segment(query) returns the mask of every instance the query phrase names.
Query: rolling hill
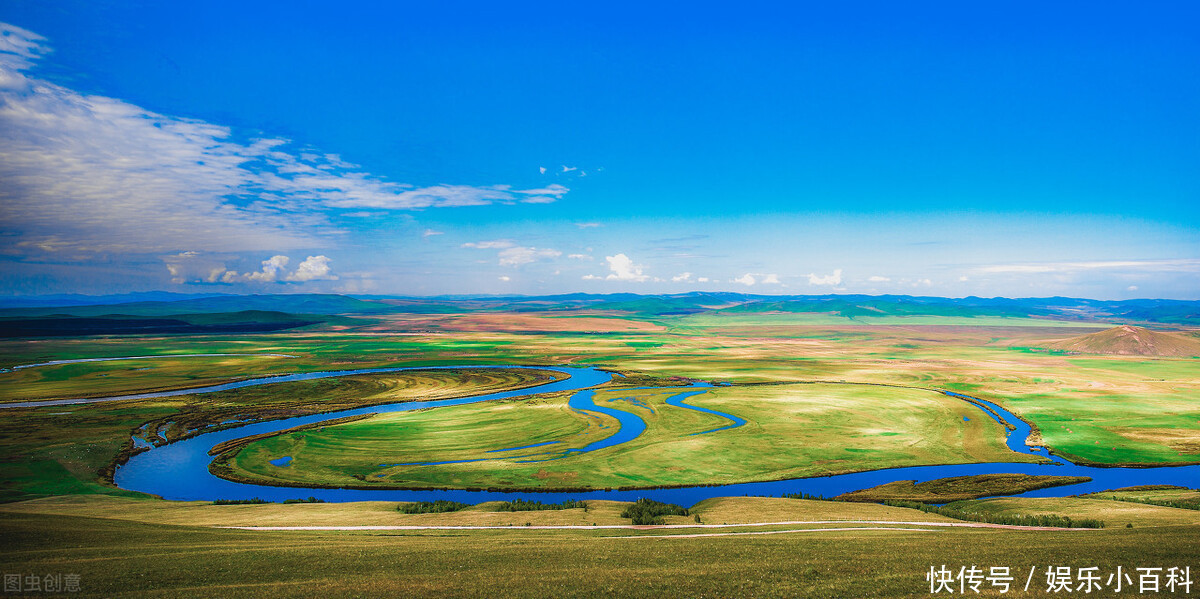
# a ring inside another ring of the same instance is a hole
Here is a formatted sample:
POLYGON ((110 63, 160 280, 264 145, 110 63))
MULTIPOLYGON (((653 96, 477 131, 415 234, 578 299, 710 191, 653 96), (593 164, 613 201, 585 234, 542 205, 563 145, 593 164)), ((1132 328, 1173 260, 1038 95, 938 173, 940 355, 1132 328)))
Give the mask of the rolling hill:
POLYGON ((1182 357, 1200 357, 1200 338, 1184 333, 1154 331, 1149 329, 1130 325, 1122 325, 1108 330, 1044 344, 1044 347, 1082 353, 1151 356, 1182 357))

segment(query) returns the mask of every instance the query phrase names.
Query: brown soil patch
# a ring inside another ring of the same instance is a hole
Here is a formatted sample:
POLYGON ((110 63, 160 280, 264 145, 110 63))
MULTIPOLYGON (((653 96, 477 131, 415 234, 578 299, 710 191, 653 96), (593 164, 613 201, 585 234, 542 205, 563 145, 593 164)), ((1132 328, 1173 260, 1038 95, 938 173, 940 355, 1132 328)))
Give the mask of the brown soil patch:
POLYGON ((1200 430, 1149 428, 1122 428, 1112 430, 1118 434, 1131 440, 1164 445, 1182 453, 1191 453, 1200 454, 1200 430))

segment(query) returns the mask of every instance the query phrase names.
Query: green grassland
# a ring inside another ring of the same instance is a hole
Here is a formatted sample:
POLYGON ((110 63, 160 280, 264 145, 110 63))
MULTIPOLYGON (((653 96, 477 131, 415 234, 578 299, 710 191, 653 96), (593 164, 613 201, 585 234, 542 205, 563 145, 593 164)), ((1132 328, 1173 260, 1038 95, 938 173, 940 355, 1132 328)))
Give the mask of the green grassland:
MULTIPOLYGON (((1197 520, 1143 516, 1133 528, 1034 532, 998 529, 921 527, 920 522, 947 522, 944 518, 906 509, 864 504, 756 498, 728 498, 704 502, 692 510, 711 523, 847 520, 841 524, 797 524, 754 527, 752 535, 687 538, 688 530, 540 530, 523 524, 544 525, 564 516, 557 512, 529 512, 506 515, 516 526, 493 530, 289 531, 267 532, 210 528, 211 513, 228 509, 233 523, 287 522, 308 525, 335 520, 298 514, 331 508, 327 505, 204 506, 184 503, 166 511, 150 501, 105 499, 125 507, 81 505, 74 514, 42 504, 50 500, 0 506, 0 560, 6 572, 75 573, 85 594, 110 597, 219 595, 224 597, 359 596, 686 597, 717 596, 912 597, 929 593, 925 575, 930 567, 1010 567, 1017 581, 1005 596, 1045 596, 1045 567, 1098 567, 1105 573, 1142 566, 1193 566, 1200 557, 1197 520), (1023 579, 1032 566, 1038 568, 1030 592, 1022 592, 1023 579), (273 515, 256 517, 239 515, 256 510, 273 515), (864 530, 818 530, 860 527, 864 530)), ((339 507, 370 522, 407 518, 391 505, 356 504, 339 507)), ((595 506, 596 518, 607 518, 620 504, 595 506)), ((749 529, 715 528, 704 533, 744 533, 749 529)), ((1089 503, 1083 499, 1046 501, 1089 503)))
MULTIPOLYGON (((1078 356, 1023 350, 1047 339, 1071 336, 1084 329, 968 327, 969 317, 953 326, 818 326, 793 324, 794 314, 736 314, 742 325, 719 319, 720 326, 678 325, 689 317, 643 317, 658 328, 629 331, 630 315, 601 317, 619 330, 606 332, 597 327, 598 315, 553 314, 545 327, 530 315, 527 331, 489 330, 489 322, 511 324, 504 314, 482 315, 470 322, 434 315, 359 317, 365 324, 352 330, 297 331, 249 335, 12 339, 0 341, 0 367, 58 359, 192 353, 280 353, 297 357, 240 356, 87 363, 0 372, 0 399, 9 401, 189 387, 270 374, 371 367, 458 364, 597 364, 636 375, 640 385, 669 384, 673 376, 737 382, 842 381, 908 385, 960 391, 996 401, 1033 424, 1041 435, 1033 438, 1070 459, 1106 464, 1139 463, 1192 463, 1200 460, 1200 359, 1127 356, 1078 356)), ((345 397, 365 389, 326 381, 307 387, 265 386, 223 394, 90 406, 64 406, 10 411, 0 430, 2 498, 17 498, 25 493, 114 492, 104 479, 105 466, 126 446, 129 434, 146 423, 166 424, 162 433, 169 437, 189 428, 186 423, 172 423, 185 413, 196 413, 199 421, 253 416, 257 406, 291 402, 300 387, 304 397, 320 397, 328 388, 345 397)), ((305 410, 328 411, 341 404, 313 401, 305 410)), ((694 413, 678 413, 670 421, 682 424, 681 418, 710 418, 694 413)), ((676 471, 660 471, 654 477, 687 478, 676 471)), ((694 400, 702 405, 721 396, 712 392, 694 400)), ((726 411, 748 417, 731 404, 726 411)), ((760 472, 788 472, 782 466, 760 472)), ((669 407, 662 414, 683 412, 669 407)))
POLYGON ((1187 509, 1200 511, 1200 490, 1170 485, 1147 485, 1117 489, 1084 495, 1080 497, 1095 499, 1104 499, 1167 507, 1187 509))
POLYGON ((556 373, 525 370, 453 370, 424 371, 294 382, 201 395, 77 405, 8 409, 0 423, 0 482, 0 500, 71 493, 105 493, 128 494, 111 486, 111 468, 117 457, 133 449, 130 436, 136 434, 152 443, 178 439, 200 430, 209 430, 228 420, 265 419, 319 413, 381 403, 458 397, 484 390, 516 389, 559 377, 556 373))
MULTIPOLYGON (((253 441, 232 457, 232 474, 276 483, 439 487, 496 486, 548 489, 706 484, 798 477, 915 464, 1035 460, 1006 450, 1001 427, 968 404, 930 390, 954 390, 997 402, 1033 424, 1035 441, 1072 460, 1103 464, 1176 464, 1200 462, 1200 359, 1090 355, 1047 350, 1056 341, 1107 328, 1110 324, 1032 303, 973 307, 947 300, 844 297, 800 300, 719 296, 364 301, 340 296, 260 296, 5 312, 13 318, 181 315, 211 333, 0 339, 0 403, 196 387, 266 375, 376 367, 591 364, 628 374, 597 391, 596 403, 642 416, 649 427, 640 438, 620 446, 540 463, 520 464, 513 456, 578 449, 611 433, 612 419, 573 412, 562 394, 394 414, 253 441), (671 391, 636 391, 628 387, 684 384, 691 379, 735 383, 689 398, 687 402, 747 419, 744 427, 700 435, 729 421, 663 403, 671 391), (48 360, 195 353, 286 354, 290 356, 182 357, 5 369, 48 360), (270 333, 223 334, 218 328, 252 319, 286 324, 298 313, 317 323, 270 333), (378 465, 494 457, 502 459, 432 466, 378 465), (489 451, 551 441, 560 443, 515 453, 489 451), (289 468, 268 464, 282 455, 294 456, 289 468)), ((1004 596, 1045 596, 1044 567, 1193 566, 1200 562, 1198 491, 1191 489, 1126 489, 1063 499, 1011 498, 953 501, 951 513, 974 520, 1053 516, 1106 521, 1102 530, 1036 531, 934 526, 957 523, 948 516, 873 503, 746 497, 707 499, 665 523, 715 528, 548 530, 537 526, 627 526, 621 502, 589 501, 587 508, 503 513, 494 502, 442 514, 403 514, 394 502, 233 505, 162 501, 113 487, 110 468, 132 449, 131 434, 158 444, 247 419, 270 419, 399 401, 445 398, 527 386, 546 378, 534 372, 460 369, 285 383, 220 393, 97 404, 5 409, 0 424, 0 566, 5 573, 76 573, 87 595, 188 597, 357 596, 689 597, 714 596, 912 597, 929 593, 925 574, 931 566, 1008 566, 1018 578, 1037 566, 1033 588, 1004 596), (493 530, 246 531, 217 526, 496 526, 493 530)), ((1120 321, 1193 322, 1191 305, 1096 305, 1082 306, 1120 321)), ((925 497, 946 500, 953 484, 925 497)))
POLYGON ((383 414, 367 419, 253 441, 229 461, 231 478, 276 484, 424 488, 511 488, 526 489, 621 488, 733 483, 832 474, 894 466, 1001 461, 1034 461, 1038 458, 1010 452, 1004 445, 1004 428, 967 403, 925 390, 861 385, 803 384, 716 388, 687 400, 690 404, 740 416, 749 422, 743 427, 697 435, 729 423, 728 419, 664 404, 675 391, 647 390, 599 391, 596 404, 635 413, 648 423, 646 431, 628 443, 584 453, 563 454, 608 436, 615 420, 606 415, 583 414, 568 408, 565 395, 442 408, 438 410, 383 414), (557 445, 509 452, 497 450, 553 441, 557 445), (288 467, 274 466, 269 461, 286 455, 293 458, 288 467), (465 460, 485 460, 461 463, 428 463, 465 460))

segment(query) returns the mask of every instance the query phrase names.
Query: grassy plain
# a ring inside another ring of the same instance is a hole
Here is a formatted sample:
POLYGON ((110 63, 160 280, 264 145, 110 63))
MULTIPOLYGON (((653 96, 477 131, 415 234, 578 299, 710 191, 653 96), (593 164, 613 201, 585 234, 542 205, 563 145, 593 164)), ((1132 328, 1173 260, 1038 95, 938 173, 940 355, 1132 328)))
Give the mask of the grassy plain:
POLYGON ((476 389, 501 390, 527 386, 559 376, 552 373, 524 370, 438 370, 294 382, 200 395, 50 407, 5 409, 0 425, 0 485, 0 500, 71 493, 127 493, 111 486, 109 469, 119 454, 132 449, 132 434, 152 442, 177 439, 199 430, 214 428, 229 420, 266 419, 325 412, 361 406, 420 399, 450 398, 475 393, 476 389))
MULTIPOLYGON (((489 450, 561 439, 572 448, 601 435, 601 422, 570 412, 561 396, 386 416, 337 427, 338 438, 273 439, 243 453, 248 460, 294 454, 292 476, 366 478, 382 472, 389 480, 448 486, 493 480, 571 486, 586 473, 599 486, 694 481, 699 477, 751 480, 918 463, 1013 459, 1000 443, 1000 428, 966 404, 928 391, 836 384, 744 384, 848 381, 950 389, 996 401, 1036 425, 1044 443, 1065 456, 1103 463, 1200 462, 1200 361, 1186 358, 1088 356, 1041 350, 1043 342, 1106 328, 1102 324, 1010 318, 892 317, 888 320, 796 314, 665 316, 477 313, 361 317, 361 324, 256 335, 0 340, 0 367, 57 359, 178 353, 283 353, 297 357, 184 358, 44 367, 0 374, 0 402, 187 387, 268 374, 386 366, 586 363, 621 369, 643 385, 681 382, 676 377, 736 382, 687 401, 748 419, 747 426, 709 435, 686 435, 726 424, 724 419, 663 405, 664 394, 605 389, 596 403, 639 414, 649 423, 646 435, 618 450, 527 466, 504 461, 380 470, 377 464, 477 457, 489 450), (361 447, 386 453, 367 461, 337 452, 361 447)), ((469 381, 451 372, 443 378, 360 377, 253 388, 222 394, 104 404, 4 410, 0 438, 0 564, 5 572, 78 573, 86 594, 225 597, 410 595, 562 597, 785 596, 907 597, 927 594, 929 566, 1009 566, 1020 577, 1037 566, 1033 589, 1003 596, 1045 596, 1044 567, 1193 566, 1200 561, 1200 519, 1197 511, 1096 498, 977 500, 953 504, 1000 514, 1053 514, 1107 521, 1104 530, 1038 531, 971 529, 811 531, 823 527, 922 528, 881 522, 949 522, 944 516, 873 504, 757 498, 716 498, 689 507, 706 525, 831 520, 839 525, 767 525, 753 530, 778 534, 685 538, 605 538, 686 534, 695 530, 538 530, 523 525, 625 524, 617 502, 590 502, 589 510, 495 513, 485 504, 449 514, 401 514, 394 503, 228 505, 159 501, 114 489, 102 474, 136 430, 172 438, 223 420, 322 412, 355 405, 475 392, 479 386, 521 385, 521 380, 469 381), (512 525, 503 530, 257 531, 214 529, 226 525, 295 526, 436 525, 512 525)), ((702 529, 704 533, 744 533, 746 528, 702 529)), ((668 519, 669 524, 695 524, 692 515, 668 519)))
POLYGON ((664 400, 677 391, 645 390, 599 391, 594 400, 596 404, 637 414, 648 424, 644 434, 620 445, 554 459, 609 435, 615 420, 606 415, 583 414, 568 407, 566 395, 452 407, 431 411, 383 414, 363 420, 251 442, 231 463, 238 478, 295 484, 354 485, 357 480, 383 486, 446 488, 611 488, 730 483, 791 478, 865 470, 885 463, 892 466, 995 461, 1036 461, 1033 457, 1014 454, 1004 446, 1004 429, 969 404, 932 391, 875 386, 828 384, 717 387, 687 400, 691 404, 746 418, 746 426, 704 434, 698 434, 730 423, 725 418, 665 404, 664 400), (548 442, 558 444, 517 451, 499 450, 548 442), (293 458, 288 466, 274 466, 270 461, 286 455, 293 458))
MULTIPOLYGON (((925 574, 930 567, 1009 566, 1017 580, 1009 593, 985 592, 983 596, 1044 597, 1046 566, 1097 567, 1105 573, 1142 566, 1194 566, 1200 555, 1195 539, 1200 526, 1188 525, 1061 531, 929 528, 918 530, 814 530, 822 528, 923 528, 919 525, 868 524, 757 527, 754 531, 777 533, 695 538, 671 537, 684 531, 538 530, 518 526, 498 531, 247 531, 146 523, 97 517, 8 512, 0 516, 0 560, 7 572, 75 573, 85 594, 110 597, 219 595, 225 597, 361 596, 684 597, 719 596, 908 597, 928 594, 925 574), (1037 573, 1029 592, 1020 590, 1031 567, 1037 573)), ((540 518, 545 512, 521 514, 522 518, 540 518)), ((738 528, 705 532, 748 532, 738 528)))
MULTIPOLYGON (((1105 464, 1200 462, 1200 359, 1077 355, 1035 349, 1048 340, 1103 329, 1104 324, 1039 320, 1000 327, 972 318, 938 317, 941 324, 861 325, 840 317, 821 325, 794 314, 741 314, 734 316, 674 316, 526 314, 515 322, 502 312, 470 315, 393 315, 360 318, 362 325, 255 335, 20 339, 0 340, 0 367, 57 359, 180 353, 281 353, 295 358, 249 357, 199 358, 86 363, 0 372, 0 400, 67 397, 208 384, 260 375, 349 368, 446 364, 598 364, 664 381, 674 376, 733 382, 848 381, 944 388, 977 395, 997 402, 1031 422, 1038 430, 1035 439, 1071 459, 1105 464)), ((312 388, 264 387, 232 393, 90 406, 65 406, 8 411, 0 435, 3 498, 74 492, 114 492, 99 474, 125 444, 128 434, 148 422, 170 423, 187 411, 232 418, 252 412, 258 403, 294 402, 296 397, 319 397, 330 389, 311 382, 312 388)), ((167 437, 187 431, 187 424, 166 425, 167 437)), ((329 410, 334 403, 309 402, 315 411, 329 410)), ((697 402, 712 401, 712 392, 697 402)))

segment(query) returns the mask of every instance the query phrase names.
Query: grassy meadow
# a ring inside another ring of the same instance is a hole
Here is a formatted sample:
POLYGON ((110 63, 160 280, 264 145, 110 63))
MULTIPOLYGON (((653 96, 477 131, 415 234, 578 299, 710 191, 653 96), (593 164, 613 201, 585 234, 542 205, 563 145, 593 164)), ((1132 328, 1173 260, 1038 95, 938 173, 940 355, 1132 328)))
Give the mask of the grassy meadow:
MULTIPOLYGON (((1106 329, 1102 322, 1004 316, 731 312, 676 315, 609 311, 342 315, 315 326, 262 334, 0 339, 0 368, 58 359, 203 353, 286 354, 163 358, 56 365, 0 372, 0 403, 195 387, 266 375, 368 367, 591 364, 627 374, 595 390, 595 403, 642 417, 647 431, 624 445, 542 462, 520 463, 520 457, 558 457, 612 434, 613 418, 571 410, 565 393, 374 417, 250 442, 228 462, 238 477, 302 484, 417 487, 607 488, 768 480, 906 465, 1037 459, 1006 450, 1003 428, 965 402, 932 391, 941 388, 993 400, 1035 425, 1034 440, 1073 460, 1107 464, 1200 462, 1200 362, 1195 358, 1093 355, 1044 348, 1056 341, 1106 329), (725 418, 665 404, 675 390, 640 390, 635 387, 684 385, 693 379, 723 383, 685 401, 747 420, 743 427, 696 435, 730 423, 725 418), (419 466, 398 464, 481 459, 485 461, 419 466), (268 462, 285 455, 294 457, 286 468, 268 462)), ((132 446, 131 436, 157 444, 247 419, 269 419, 405 400, 444 398, 533 385, 549 374, 465 368, 296 382, 217 393, 95 404, 6 409, 0 427, 0 563, 6 572, 77 572, 85 593, 103 596, 349 596, 401 594, 455 596, 813 596, 904 597, 928 593, 929 566, 1007 566, 1022 574, 1032 567, 1194 566, 1200 557, 1195 489, 1132 489, 1061 499, 1007 498, 964 500, 958 483, 921 495, 970 520, 1004 522, 1044 516, 1106 522, 1103 530, 1010 530, 965 523, 948 516, 874 503, 745 497, 706 499, 665 523, 706 528, 629 528, 620 502, 590 501, 587 508, 504 513, 493 501, 448 513, 403 514, 394 502, 217 505, 207 502, 166 502, 113 487, 110 469, 132 446), (224 526, 488 526, 500 528, 290 531, 236 530, 224 526)), ((977 494, 1014 492, 1045 481, 970 482, 977 494)), ((1019 583, 1007 596, 1041 596, 1045 589, 1023 593, 1019 583)))
MULTIPOLYGON (((669 316, 608 313, 468 313, 354 316, 356 324, 262 334, 18 339, 0 340, 0 368, 58 359, 198 353, 284 354, 295 357, 249 356, 195 357, 68 364, 0 372, 0 400, 19 401, 198 386, 262 375, 353 368, 455 364, 594 364, 623 371, 641 386, 672 384, 680 377, 737 383, 688 400, 752 420, 750 425, 709 436, 685 435, 722 419, 666 406, 651 413, 627 401, 605 402, 608 406, 641 414, 650 425, 644 444, 624 448, 654 459, 622 457, 652 468, 629 476, 602 469, 588 474, 590 487, 691 481, 700 470, 745 481, 918 463, 997 460, 998 436, 982 418, 920 428, 950 412, 974 409, 933 394, 895 390, 881 396, 866 385, 830 395, 838 410, 821 411, 820 396, 744 384, 810 381, 890 384, 955 390, 998 402, 1035 426, 1033 440, 1071 459, 1103 464, 1200 462, 1200 359, 1087 355, 1035 349, 1053 340, 1105 329, 1103 323, 1042 319, 999 326, 970 317, 937 316, 939 324, 848 324, 857 320, 830 316, 830 324, 813 323, 811 314, 748 314, 669 316), (749 473, 704 453, 704 447, 725 449, 722 435, 761 449, 766 440, 793 434, 812 442, 835 441, 840 445, 813 461, 816 451, 796 443, 787 459, 752 459, 749 473), (903 397, 907 420, 887 423, 889 397, 903 397), (794 409, 808 426, 793 428, 777 416, 794 409)), ((108 404, 14 409, 0 428, 0 446, 6 447, 0 498, 84 492, 114 493, 104 476, 133 433, 146 425, 168 439, 225 420, 310 413, 390 400, 370 381, 343 379, 244 389, 227 393, 108 404)), ((564 410, 562 398, 457 409, 458 421, 480 424, 479 431, 456 430, 474 444, 435 452, 443 460, 477 457, 479 451, 557 440, 579 444, 598 423, 564 410), (495 434, 502 420, 512 439, 495 434)), ((314 477, 373 477, 404 484, 442 486, 453 480, 491 480, 571 486, 580 475, 565 460, 536 467, 506 465, 499 477, 495 462, 381 472, 350 462, 314 477)), ((396 435, 380 463, 408 463, 414 445, 396 435)), ((411 431, 438 425, 412 420, 411 431)))
MULTIPOLYGON (((224 597, 261 597, 398 595, 562 597, 839 596, 868 597, 912 597, 929 593, 925 575, 930 567, 1008 567, 1017 581, 1006 595, 985 587, 982 596, 1045 596, 1045 567, 1096 567, 1105 573, 1142 566, 1193 566, 1200 557, 1196 511, 1178 510, 1192 519, 1140 517, 1133 528, 1114 527, 1098 530, 1035 531, 930 526, 952 520, 908 509, 866 504, 759 498, 728 498, 705 501, 691 510, 716 528, 552 530, 535 527, 581 520, 582 513, 535 512, 495 514, 480 506, 468 513, 402 515, 391 504, 313 505, 218 506, 187 504, 164 510, 160 502, 109 498, 68 507, 45 500, 0 506, 0 534, 6 539, 0 554, 5 571, 75 573, 85 595, 186 597, 218 594, 224 597), (424 516, 453 517, 445 522, 496 522, 504 528, 485 530, 258 531, 212 528, 226 509, 225 525, 337 525, 342 522, 411 523, 424 516), (739 522, 795 522, 745 528, 720 526, 739 522), (1021 590, 1029 569, 1037 568, 1029 593, 1021 590), (692 537, 695 533, 727 536, 692 537)), ((588 517, 609 523, 620 505, 596 505, 588 517)))
POLYGON ((611 488, 730 483, 791 478, 867 470, 886 464, 894 466, 995 461, 1033 461, 1037 458, 1012 453, 1004 445, 1004 428, 969 404, 926 390, 839 384, 784 385, 719 387, 689 398, 687 403, 746 418, 746 426, 705 434, 698 434, 730 423, 724 418, 663 403, 674 391, 648 390, 598 391, 594 399, 597 405, 635 413, 647 423, 647 430, 630 442, 564 458, 564 454, 612 434, 604 428, 615 424, 613 417, 569 409, 566 394, 404 413, 381 414, 368 419, 253 441, 230 461, 235 478, 296 484, 353 485, 357 480, 381 486, 444 488, 611 488), (502 449, 550 442, 557 444, 511 452, 502 449), (269 462, 286 455, 293 458, 288 466, 275 466, 269 462))

